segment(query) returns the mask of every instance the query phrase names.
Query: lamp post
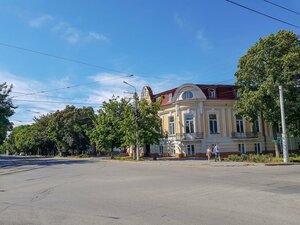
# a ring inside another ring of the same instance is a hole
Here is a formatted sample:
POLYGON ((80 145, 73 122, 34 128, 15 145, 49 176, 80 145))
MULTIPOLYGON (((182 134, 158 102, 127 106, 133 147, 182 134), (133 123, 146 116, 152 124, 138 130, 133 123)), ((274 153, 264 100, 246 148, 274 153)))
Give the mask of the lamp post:
POLYGON ((287 163, 289 159, 288 160, 289 155, 288 154, 287 139, 286 128, 285 117, 284 102, 283 89, 282 85, 279 86, 280 102, 281 113, 282 131, 282 137, 283 155, 284 163, 287 163))
POLYGON ((139 146, 138 137, 138 120, 137 116, 138 106, 138 99, 137 99, 138 97, 136 89, 136 87, 125 81, 123 81, 123 83, 133 88, 134 88, 135 92, 134 90, 134 101, 135 115, 136 131, 135 133, 136 137, 135 151, 136 155, 136 160, 139 160, 139 153, 138 144, 139 146))

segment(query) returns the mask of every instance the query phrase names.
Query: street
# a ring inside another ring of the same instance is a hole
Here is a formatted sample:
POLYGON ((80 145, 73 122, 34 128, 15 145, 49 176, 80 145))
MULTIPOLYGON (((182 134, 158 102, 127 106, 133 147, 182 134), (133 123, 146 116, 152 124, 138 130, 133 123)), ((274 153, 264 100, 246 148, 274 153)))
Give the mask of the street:
POLYGON ((224 162, 188 161, 158 161, 128 162, 92 159, 63 159, 12 157, 0 156, 0 225, 88 225, 111 224, 141 225, 164 224, 180 225, 184 224, 207 225, 219 224, 226 225, 246 225, 250 224, 263 225, 298 225, 300 221, 300 165, 284 166, 256 166, 240 164, 228 164, 224 162))

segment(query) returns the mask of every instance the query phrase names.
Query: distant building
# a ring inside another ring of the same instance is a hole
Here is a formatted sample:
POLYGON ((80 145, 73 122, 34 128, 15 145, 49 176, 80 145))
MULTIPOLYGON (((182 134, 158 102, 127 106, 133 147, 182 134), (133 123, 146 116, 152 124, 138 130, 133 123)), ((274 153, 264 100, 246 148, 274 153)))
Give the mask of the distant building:
MULTIPOLYGON (((230 154, 245 153, 253 153, 274 152, 273 133, 271 125, 263 121, 260 115, 255 123, 251 123, 236 114, 234 107, 235 102, 238 101, 238 87, 233 85, 215 85, 193 84, 188 83, 172 89, 154 95, 149 85, 143 88, 141 96, 149 101, 157 101, 157 99, 162 98, 161 112, 159 112, 162 122, 162 128, 167 137, 160 141, 160 145, 148 145, 144 147, 144 155, 156 155, 180 157, 199 156, 205 156, 206 149, 208 145, 212 146, 219 142, 222 156, 230 154)), ((300 138, 289 139, 289 149, 295 150, 300 148, 300 138)))

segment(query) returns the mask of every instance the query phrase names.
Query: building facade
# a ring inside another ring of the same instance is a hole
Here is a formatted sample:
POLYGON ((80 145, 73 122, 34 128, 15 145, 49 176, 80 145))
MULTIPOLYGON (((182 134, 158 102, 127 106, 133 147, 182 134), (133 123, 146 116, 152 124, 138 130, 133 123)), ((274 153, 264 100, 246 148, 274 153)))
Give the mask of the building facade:
MULTIPOLYGON (((162 103, 159 115, 162 121, 162 127, 165 138, 157 145, 145 146, 144 151, 144 155, 155 155, 181 157, 204 157, 208 145, 213 146, 217 143, 220 145, 222 156, 241 153, 241 154, 254 153, 274 152, 273 132, 271 124, 264 122, 259 115, 255 123, 251 123, 236 114, 234 107, 235 102, 238 101, 238 87, 233 85, 212 85, 192 84, 188 83, 172 89, 154 95, 149 85, 143 88, 141 97, 151 101, 156 101, 162 97, 162 103)), ((300 148, 300 138, 289 139, 289 149, 296 150, 300 148)))

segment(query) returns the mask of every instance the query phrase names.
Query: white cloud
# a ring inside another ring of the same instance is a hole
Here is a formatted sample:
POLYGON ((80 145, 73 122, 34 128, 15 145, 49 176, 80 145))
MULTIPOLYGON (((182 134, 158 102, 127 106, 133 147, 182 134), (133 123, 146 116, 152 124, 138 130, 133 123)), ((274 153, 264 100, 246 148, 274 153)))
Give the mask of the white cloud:
MULTIPOLYGON (((7 82, 9 85, 12 84, 13 88, 10 96, 12 99, 14 105, 18 107, 15 111, 15 114, 10 118, 15 125, 29 124, 33 122, 33 118, 53 111, 62 109, 68 104, 72 104, 72 102, 77 102, 84 103, 88 101, 79 98, 75 99, 73 90, 70 93, 69 88, 62 92, 56 91, 54 89, 66 87, 68 83, 69 77, 64 77, 61 79, 54 82, 43 83, 32 79, 24 78, 8 72, 4 71, 0 71, 0 80, 7 82), (37 93, 46 90, 54 90, 49 92, 43 93, 37 93)), ((88 103, 85 105, 89 105, 88 103)))
POLYGON ((5 81, 9 84, 13 84, 13 90, 10 96, 12 97, 14 105, 19 107, 15 110, 15 114, 11 118, 15 125, 28 124, 32 123, 34 117, 38 117, 43 114, 63 109, 66 104, 79 103, 85 103, 83 104, 73 104, 78 107, 87 106, 93 106, 95 110, 98 110, 103 101, 109 100, 112 96, 131 97, 134 90, 133 88, 123 83, 124 80, 136 87, 138 94, 140 94, 143 86, 148 85, 153 89, 154 94, 163 91, 170 89, 182 84, 182 81, 175 81, 178 79, 178 75, 174 74, 170 74, 150 76, 149 77, 129 76, 125 74, 111 73, 97 73, 89 77, 90 80, 96 83, 86 82, 87 85, 79 85, 73 88, 68 88, 76 85, 76 82, 70 82, 70 76, 64 76, 59 79, 51 79, 55 81, 43 82, 32 79, 24 78, 23 76, 17 75, 4 71, 0 71, 0 80, 5 81), (41 91, 46 91, 51 89, 52 91, 41 93, 41 91), (60 88, 64 88, 61 90, 57 90, 60 88))
POLYGON ((97 40, 102 41, 106 41, 110 40, 104 35, 96 32, 89 32, 87 36, 86 35, 86 40, 88 41, 97 40))
POLYGON ((39 28, 46 24, 54 19, 52 16, 48 15, 45 15, 38 17, 30 20, 29 22, 29 26, 30 26, 34 28, 39 28))
POLYGON ((35 28, 48 27, 50 30, 52 32, 66 41, 71 44, 75 44, 81 42, 100 41, 105 42, 109 41, 109 38, 103 34, 93 31, 87 31, 87 32, 75 27, 69 23, 63 20, 61 20, 56 17, 49 15, 43 15, 43 16, 31 19, 28 23, 30 27, 35 28))
POLYGON ((181 28, 183 28, 184 24, 184 21, 182 17, 180 17, 178 13, 175 13, 173 19, 174 17, 174 20, 175 24, 179 26, 181 28))
POLYGON ((155 94, 178 86, 184 82, 175 80, 178 79, 178 75, 174 74, 167 74, 154 76, 142 77, 137 76, 129 77, 125 77, 124 78, 125 74, 102 73, 98 73, 90 77, 91 80, 99 82, 98 89, 90 90, 88 94, 90 98, 88 98, 90 102, 101 102, 109 100, 112 96, 127 97, 131 97, 133 92, 134 92, 134 88, 130 86, 123 83, 125 81, 132 85, 137 89, 137 93, 140 95, 141 91, 144 86, 150 86, 155 94))
POLYGON ((207 48, 206 49, 211 47, 211 45, 208 40, 204 34, 204 32, 202 31, 198 31, 196 34, 196 40, 201 44, 199 45, 203 48, 207 48))
POLYGON ((52 29, 53 32, 57 34, 62 38, 68 42, 68 43, 73 44, 77 43, 81 38, 81 32, 77 29, 68 24, 69 23, 63 22, 59 22, 59 23, 55 25, 52 29))

